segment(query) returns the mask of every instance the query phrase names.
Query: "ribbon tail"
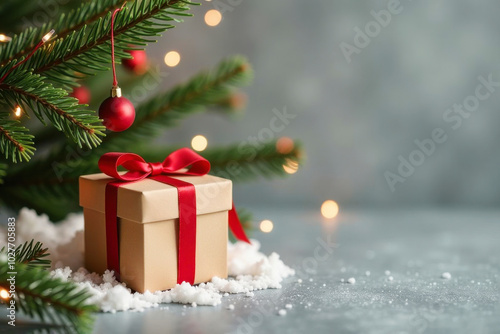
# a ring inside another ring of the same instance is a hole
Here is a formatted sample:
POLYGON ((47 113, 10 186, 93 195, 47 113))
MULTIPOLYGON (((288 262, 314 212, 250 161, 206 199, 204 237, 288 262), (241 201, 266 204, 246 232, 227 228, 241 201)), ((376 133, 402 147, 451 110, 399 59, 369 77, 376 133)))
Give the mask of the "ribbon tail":
POLYGON ((250 244, 252 244, 251 243, 245 233, 238 216, 233 203, 232 205, 232 209, 228 212, 229 218, 229 226, 232 232, 236 239, 246 242, 250 244))

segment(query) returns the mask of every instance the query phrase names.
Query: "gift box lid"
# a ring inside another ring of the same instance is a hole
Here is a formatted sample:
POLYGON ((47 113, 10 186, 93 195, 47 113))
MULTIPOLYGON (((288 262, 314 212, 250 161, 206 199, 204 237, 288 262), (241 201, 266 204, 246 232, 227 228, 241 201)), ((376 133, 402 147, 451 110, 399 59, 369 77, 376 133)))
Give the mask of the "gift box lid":
MULTIPOLYGON (((153 222, 178 218, 179 214, 178 205, 178 193, 175 187, 150 179, 146 179, 123 185, 118 190, 118 198, 117 213, 118 217, 141 223, 153 222)), ((209 175, 202 176, 175 176, 174 178, 191 183, 195 186, 196 190, 197 215, 229 210, 232 206, 232 184, 231 180, 209 175)), ((104 213, 105 209, 105 185, 113 179, 104 173, 80 176, 79 183, 80 206, 104 213)))

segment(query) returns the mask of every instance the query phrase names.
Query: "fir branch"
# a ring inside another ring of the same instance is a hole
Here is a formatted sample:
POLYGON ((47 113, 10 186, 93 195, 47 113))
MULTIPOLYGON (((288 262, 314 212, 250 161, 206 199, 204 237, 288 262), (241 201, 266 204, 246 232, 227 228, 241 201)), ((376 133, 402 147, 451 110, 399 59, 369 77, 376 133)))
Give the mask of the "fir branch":
POLYGON ((201 154, 211 163, 211 174, 231 179, 234 181, 246 181, 261 175, 265 177, 280 176, 287 176, 284 167, 293 164, 300 165, 302 160, 301 145, 297 143, 286 153, 281 153, 276 150, 276 142, 273 141, 257 146, 247 143, 225 147, 208 149, 201 154))
POLYGON ((8 165, 3 163, 0 163, 0 184, 3 184, 3 179, 6 175, 6 172, 8 165))
MULTIPOLYGON (((293 148, 287 153, 279 153, 276 149, 276 141, 257 146, 247 143, 222 147, 210 148, 200 154, 211 162, 211 174, 217 175, 237 181, 245 181, 259 176, 270 177, 271 175, 286 176, 283 166, 291 161, 301 163, 301 147, 299 143, 295 143, 293 148)), ((5 179, 4 190, 7 194, 11 188, 16 188, 34 196, 41 190, 43 196, 49 196, 54 195, 54 188, 64 191, 64 195, 71 195, 65 186, 72 185, 77 185, 79 176, 99 172, 98 164, 99 156, 93 150, 91 155, 83 154, 76 160, 55 161, 51 154, 42 159, 38 159, 9 174, 5 179)), ((143 157, 148 162, 163 161, 165 157, 180 147, 163 147, 147 145, 141 143, 129 147, 127 152, 135 152, 143 157)), ((69 152, 68 157, 72 155, 77 152, 69 152)), ((16 196, 10 194, 11 198, 16 196)))
MULTIPOLYGON (((74 85, 75 72, 79 72, 85 75, 91 75, 98 71, 103 71, 109 69, 104 65, 110 62, 110 55, 109 48, 111 36, 110 25, 111 13, 104 17, 100 17, 91 27, 85 26, 45 46, 36 52, 22 67, 34 69, 34 73, 41 74, 66 88, 74 85)), ((191 3, 179 0, 145 0, 132 3, 130 7, 126 7, 116 15, 114 32, 115 40, 115 54, 116 58, 131 57, 125 50, 130 49, 130 45, 143 46, 156 41, 150 37, 159 36, 161 32, 174 27, 171 22, 180 22, 175 16, 191 16, 183 12, 188 9, 186 5, 191 3)))
MULTIPOLYGON (((0 200, 13 209, 20 209, 20 203, 41 212, 46 213, 55 221, 61 220, 70 212, 79 210, 78 203, 78 178, 82 175, 100 172, 97 163, 99 157, 93 154, 89 155, 83 154, 76 160, 53 161, 53 157, 49 155, 43 159, 38 159, 12 172, 5 178, 0 195, 0 200)), ((287 175, 282 167, 292 161, 301 162, 301 150, 299 144, 295 144, 293 149, 285 154, 277 152, 274 141, 260 146, 254 146, 247 144, 209 149, 201 154, 211 162, 212 168, 210 173, 216 175, 236 181, 247 181, 259 176, 270 177, 274 175, 283 176, 287 175)), ((138 153, 148 161, 162 161, 171 152, 178 147, 154 147, 141 145, 129 146, 127 151, 138 153)), ((73 156, 74 151, 67 154, 73 156)))
POLYGON ((62 13, 56 21, 43 24, 40 28, 29 28, 18 35, 14 35, 9 43, 3 43, 0 47, 0 67, 4 66, 11 61, 15 59, 19 59, 29 53, 31 50, 42 38, 49 30, 54 29, 58 38, 63 38, 76 30, 80 29, 85 26, 93 23, 101 17, 106 15, 112 10, 118 7, 122 4, 123 0, 100 0, 81 4, 80 8, 72 10, 68 13, 62 13))
POLYGON ((241 92, 237 92, 229 96, 225 97, 219 101, 217 101, 216 105, 222 108, 226 111, 230 113, 238 112, 239 111, 245 108, 247 103, 247 98, 248 98, 246 94, 241 92))
MULTIPOLYGON (((51 254, 48 252, 48 248, 42 248, 43 244, 41 242, 37 242, 33 245, 34 241, 33 238, 30 242, 26 242, 16 247, 15 252, 15 262, 25 264, 29 267, 46 268, 44 269, 50 268, 51 261, 48 259, 43 259, 51 254)), ((5 246, 0 249, 0 254, 6 254, 6 248, 5 246)))
MULTIPOLYGON (((64 281, 58 278, 53 278, 49 272, 41 268, 29 268, 26 264, 16 263, 16 289, 14 297, 16 302, 15 306, 28 316, 32 318, 39 318, 42 322, 54 324, 62 326, 69 332, 85 333, 90 332, 92 328, 93 320, 91 313, 97 311, 97 306, 88 303, 88 299, 91 298, 91 294, 85 289, 83 289, 72 282, 64 281)), ((9 276, 9 266, 5 257, 0 260, 0 286, 8 291, 10 290, 9 276)))
POLYGON ((48 248, 42 248, 43 244, 40 242, 36 242, 33 246, 34 240, 31 240, 29 243, 27 242, 17 247, 15 253, 16 258, 16 262, 20 263, 25 264, 29 267, 35 267, 46 268, 44 269, 50 268, 51 261, 45 258, 51 254, 48 252, 48 248))
POLYGON ((220 105, 220 101, 231 98, 234 87, 248 84, 252 78, 252 70, 246 59, 240 56, 235 56, 220 63, 217 68, 209 72, 203 72, 192 78, 189 82, 178 86, 165 93, 158 94, 136 108, 136 119, 134 123, 127 131, 127 136, 121 136, 116 133, 109 134, 100 150, 105 151, 122 148, 134 143, 139 139, 148 138, 159 133, 162 128, 175 125, 177 120, 188 116, 212 105, 220 105))
MULTIPOLYGON (((276 148, 276 140, 259 145, 255 145, 245 142, 228 146, 209 148, 199 154, 210 161, 211 167, 210 174, 233 180, 233 181, 238 182, 248 181, 261 176, 268 178, 275 176, 287 176, 284 166, 292 164, 298 167, 302 162, 302 151, 300 143, 295 142, 288 152, 284 153, 278 152, 276 148)), ((177 148, 171 148, 153 147, 149 145, 140 144, 140 145, 130 147, 130 152, 136 152, 149 162, 163 161, 166 156, 177 148)))
POLYGON ((63 89, 54 87, 50 84, 45 83, 40 75, 34 75, 27 71, 15 69, 6 79, 3 83, 0 83, 0 94, 13 109, 15 101, 21 101, 24 106, 31 109, 41 122, 45 124, 44 115, 54 126, 58 130, 63 132, 70 138, 80 146, 95 147, 100 144, 101 140, 100 136, 104 136, 102 123, 93 111, 87 110, 78 104, 78 100, 67 96, 67 92, 63 89))
MULTIPOLYGON (((250 66, 246 60, 242 57, 236 56, 222 62, 214 71, 201 73, 188 82, 173 89, 167 94, 161 95, 154 98, 139 107, 139 114, 145 115, 134 123, 134 128, 139 128, 148 123, 153 121, 158 122, 160 115, 166 114, 170 111, 177 111, 184 108, 187 111, 192 112, 196 110, 196 106, 205 106, 219 103, 224 97, 229 99, 231 86, 247 84, 251 79, 251 71, 250 66)), ((170 122, 172 116, 168 116, 170 122)))
POLYGON ((78 189, 77 178, 71 180, 72 183, 51 184, 45 185, 40 183, 33 186, 26 186, 12 187, 4 185, 0 191, 0 202, 11 210, 18 211, 24 207, 28 207, 34 210, 40 214, 46 214, 54 222, 58 222, 66 218, 68 213, 82 211, 78 204, 78 189), (7 193, 11 194, 10 198, 7 193))
MULTIPOLYGON (((0 112, 0 150, 4 155, 6 159, 10 159, 14 162, 21 161, 28 161, 34 153, 35 149, 33 145, 33 136, 29 134, 29 130, 21 125, 19 121, 9 119, 9 113, 0 112)), ((0 91, 0 96, 2 95, 0 91)), ((3 175, 5 175, 4 171, 3 175)), ((0 176, 2 176, 1 172, 0 176)))
MULTIPOLYGON (((176 86, 167 92, 160 93, 140 105, 136 109, 136 119, 131 127, 124 134, 111 132, 104 138, 103 142, 94 154, 102 154, 103 152, 127 150, 130 145, 135 145, 137 141, 160 134, 162 129, 175 125, 181 119, 205 110, 211 107, 218 112, 228 113, 227 110, 234 110, 242 107, 246 97, 240 93, 235 93, 235 88, 248 84, 252 78, 252 70, 246 59, 240 56, 236 56, 223 61, 214 69, 210 71, 203 71, 184 84, 176 86), (229 104, 228 100, 235 100, 229 104)), ((68 160, 67 144, 55 148, 51 156, 54 161, 68 160)), ((37 135, 37 142, 52 139, 50 133, 37 135)))

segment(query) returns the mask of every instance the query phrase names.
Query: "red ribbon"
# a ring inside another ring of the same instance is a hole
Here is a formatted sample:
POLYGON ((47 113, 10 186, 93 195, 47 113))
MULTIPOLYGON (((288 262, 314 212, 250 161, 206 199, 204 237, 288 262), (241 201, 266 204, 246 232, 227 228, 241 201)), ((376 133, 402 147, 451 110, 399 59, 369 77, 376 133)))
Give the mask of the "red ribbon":
MULTIPOLYGON (((178 191, 179 219, 178 262, 178 272, 177 283, 187 282, 194 285, 196 261, 196 191, 193 184, 167 176, 171 175, 181 175, 202 176, 207 174, 210 169, 210 162, 188 148, 182 148, 172 153, 161 163, 148 163, 138 155, 130 153, 109 152, 100 157, 98 164, 101 171, 117 180, 107 183, 105 193, 105 207, 107 260, 108 268, 115 271, 115 276, 119 277, 119 247, 117 217, 117 198, 118 188, 123 185, 139 181, 148 178, 176 187, 178 191), (124 174, 118 173, 118 166, 123 167, 129 171, 124 174)), ((229 214, 229 226, 236 239, 250 243, 242 227, 233 204, 229 214)))

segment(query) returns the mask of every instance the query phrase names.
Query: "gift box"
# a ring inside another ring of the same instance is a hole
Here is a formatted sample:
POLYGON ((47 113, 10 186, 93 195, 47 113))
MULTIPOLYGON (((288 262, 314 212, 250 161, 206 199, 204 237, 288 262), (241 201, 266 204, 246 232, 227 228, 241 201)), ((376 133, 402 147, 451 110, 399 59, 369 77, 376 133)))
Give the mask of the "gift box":
MULTIPOLYGON (((190 205, 185 203, 183 208, 178 201, 185 201, 178 186, 166 184, 163 179, 141 177, 137 180, 131 182, 124 172, 114 173, 112 178, 104 173, 80 176, 80 205, 84 209, 85 231, 85 265, 88 270, 102 274, 107 269, 114 269, 120 280, 134 290, 141 292, 163 290, 172 288, 183 280, 192 280, 190 284, 210 281, 214 276, 227 277, 228 215, 236 214, 232 208, 232 181, 209 175, 194 176, 190 175, 169 175, 170 183, 177 184, 171 180, 192 185, 195 190, 192 195, 194 202, 190 205), (115 177, 122 178, 129 182, 119 183, 114 194, 107 194, 109 185, 117 184, 115 177), (193 279, 181 279, 178 271, 182 269, 186 272, 193 270, 193 279), (183 227, 188 218, 195 222, 195 227, 187 235, 187 228, 183 227), (111 212, 111 220, 108 204, 115 201, 115 213, 111 212), (179 254, 181 241, 185 245, 182 258, 179 254), (112 234, 116 232, 117 244, 113 243, 112 234), (115 269, 109 262, 116 261, 115 269), (116 259, 110 256, 114 251, 116 259), (195 213, 195 218, 188 216, 195 213), (116 219, 112 220, 114 214, 116 219)), ((151 170, 158 169, 158 164, 149 166, 151 170)), ((149 171, 149 176, 162 173, 149 171)))

